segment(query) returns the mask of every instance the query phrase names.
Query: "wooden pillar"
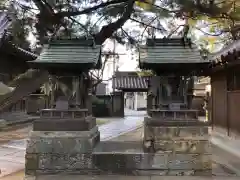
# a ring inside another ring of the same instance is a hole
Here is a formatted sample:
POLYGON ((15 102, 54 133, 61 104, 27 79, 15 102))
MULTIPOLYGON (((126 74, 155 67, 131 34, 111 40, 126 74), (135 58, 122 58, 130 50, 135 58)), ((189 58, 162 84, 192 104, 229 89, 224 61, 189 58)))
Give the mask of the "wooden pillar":
POLYGON ((56 89, 55 90, 56 82, 52 79, 49 80, 51 84, 50 100, 50 107, 53 108, 55 107, 55 103, 56 89))
POLYGON ((84 94, 86 94, 81 98, 83 98, 85 102, 85 106, 88 110, 88 114, 91 115, 92 115, 92 83, 90 79, 87 79, 83 82, 85 82, 84 85, 84 90, 85 90, 84 94))
POLYGON ((81 104, 81 100, 80 97, 81 99, 80 94, 80 84, 81 78, 78 76, 74 78, 75 82, 74 81, 75 85, 76 90, 75 88, 76 94, 76 107, 80 107, 81 104))

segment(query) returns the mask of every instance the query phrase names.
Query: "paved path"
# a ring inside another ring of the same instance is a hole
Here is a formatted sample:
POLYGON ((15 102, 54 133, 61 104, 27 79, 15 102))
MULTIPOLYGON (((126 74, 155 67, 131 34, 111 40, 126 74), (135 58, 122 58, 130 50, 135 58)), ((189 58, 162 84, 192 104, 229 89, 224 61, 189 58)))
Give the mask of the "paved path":
POLYGON ((108 139, 114 138, 120 135, 131 131, 141 126, 143 122, 144 118, 144 117, 146 114, 146 112, 144 111, 133 111, 126 109, 125 110, 125 117, 115 121, 102 125, 99 127, 101 139, 103 141, 110 140, 108 139))
MULTIPOLYGON (((14 140, 10 141, 6 144, 0 145, 0 167, 1 171, 0 178, 4 176, 20 170, 24 169, 25 163, 25 158, 26 139, 22 139, 18 140, 14 140)), ((99 130, 101 135, 101 140, 104 141, 118 136, 122 134, 133 130, 140 126, 141 126, 142 122, 143 122, 144 116, 146 113, 142 111, 136 111, 126 110, 125 113, 126 116, 123 118, 114 118, 115 120, 103 125, 99 126, 99 130)))

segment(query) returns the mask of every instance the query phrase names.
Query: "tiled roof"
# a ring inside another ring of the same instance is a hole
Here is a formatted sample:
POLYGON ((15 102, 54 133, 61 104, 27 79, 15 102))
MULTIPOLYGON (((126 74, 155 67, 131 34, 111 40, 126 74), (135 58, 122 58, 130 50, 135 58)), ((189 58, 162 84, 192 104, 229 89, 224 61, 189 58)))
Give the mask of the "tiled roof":
MULTIPOLYGON (((6 11, 0 11, 0 37, 1 41, 2 41, 6 40, 4 39, 4 35, 8 35, 10 33, 7 33, 7 32, 10 27, 12 23, 12 19, 6 11)), ((31 57, 26 59, 33 59, 37 58, 37 55, 35 54, 18 47, 10 42, 4 42, 3 46, 4 45, 8 44, 7 45, 11 46, 10 51, 13 51, 10 53, 20 53, 24 55, 31 57)))
POLYGON ((123 74, 121 75, 120 75, 116 73, 116 75, 113 79, 113 81, 112 85, 114 89, 123 90, 123 91, 132 90, 140 90, 147 91, 148 87, 148 83, 146 82, 151 78, 146 76, 142 77, 135 75, 125 75, 129 73, 127 72, 119 72, 123 74))
POLYGON ((195 44, 191 43, 191 48, 189 45, 190 40, 189 39, 185 46, 184 47, 182 39, 175 38, 173 39, 156 39, 152 40, 152 39, 147 40, 147 42, 146 46, 142 46, 140 49, 140 54, 139 59, 140 63, 154 64, 165 63, 193 63, 204 62, 204 61, 201 56, 200 53, 195 44))
POLYGON ((2 38, 5 32, 10 26, 12 21, 11 19, 6 12, 2 11, 0 11, 0 38, 2 38))
POLYGON ((227 45, 224 47, 219 51, 211 55, 209 59, 212 61, 218 61, 216 60, 222 57, 220 56, 225 56, 229 53, 232 53, 234 50, 239 51, 240 49, 240 40, 236 40, 231 43, 232 44, 227 45))
POLYGON ((69 40, 63 39, 57 39, 52 41, 47 45, 45 45, 42 52, 38 58, 33 62, 36 63, 51 63, 68 64, 72 63, 73 64, 91 64, 95 65, 99 62, 101 53, 101 45, 95 45, 92 40, 74 39, 67 39, 69 40))
POLYGON ((29 61, 34 60, 39 56, 33 53, 18 47, 10 42, 6 42, 6 44, 3 44, 8 47, 9 51, 11 54, 15 54, 17 56, 19 55, 24 57, 25 61, 29 61))

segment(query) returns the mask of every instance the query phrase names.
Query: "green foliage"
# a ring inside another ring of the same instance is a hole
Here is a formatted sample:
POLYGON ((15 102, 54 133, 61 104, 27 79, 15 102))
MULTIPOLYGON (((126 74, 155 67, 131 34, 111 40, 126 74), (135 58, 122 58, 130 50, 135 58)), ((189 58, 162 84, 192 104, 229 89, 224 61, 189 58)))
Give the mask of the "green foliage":
POLYGON ((137 72, 138 76, 150 76, 154 75, 153 71, 149 70, 145 70, 143 71, 139 71, 137 72))
POLYGON ((149 0, 144 3, 140 1, 136 1, 133 6, 128 4, 132 1, 124 0, 114 0, 110 1, 94 0, 85 0, 73 1, 63 0, 59 1, 55 0, 26 0, 25 4, 14 0, 14 7, 17 11, 18 22, 14 28, 14 41, 24 47, 30 46, 24 39, 31 30, 35 35, 41 45, 45 36, 66 36, 70 34, 83 35, 92 35, 102 43, 109 38, 115 38, 119 43, 127 45, 131 48, 135 47, 139 44, 143 43, 146 38, 153 37, 159 34, 166 36, 176 34, 180 35, 180 30, 174 31, 181 25, 171 26, 175 28, 166 28, 162 21, 168 20, 167 25, 177 19, 185 22, 185 28, 181 28, 184 36, 189 35, 198 28, 198 24, 202 22, 209 22, 209 28, 200 28, 202 32, 210 33, 215 35, 220 32, 226 33, 230 33, 235 40, 237 37, 237 32, 232 32, 232 30, 240 19, 240 3, 236 0, 223 1, 217 0, 212 1, 208 0, 149 0), (135 23, 134 28, 128 28, 125 26, 126 22, 135 23))

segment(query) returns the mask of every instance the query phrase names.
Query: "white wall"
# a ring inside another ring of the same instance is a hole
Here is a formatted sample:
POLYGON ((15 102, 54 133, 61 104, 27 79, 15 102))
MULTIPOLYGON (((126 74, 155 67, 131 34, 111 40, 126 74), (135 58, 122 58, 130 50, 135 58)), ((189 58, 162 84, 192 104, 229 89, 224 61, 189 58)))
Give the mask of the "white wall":
POLYGON ((126 101, 126 105, 125 107, 130 109, 137 110, 139 108, 146 108, 147 104, 146 95, 146 93, 144 93, 141 95, 140 95, 137 93, 135 91, 133 96, 128 96, 125 94, 126 101))
POLYGON ((136 110, 139 108, 146 108, 147 104, 146 95, 145 91, 143 94, 142 92, 142 95, 137 94, 139 93, 135 93, 136 95, 136 100, 137 98, 135 109, 136 110))

